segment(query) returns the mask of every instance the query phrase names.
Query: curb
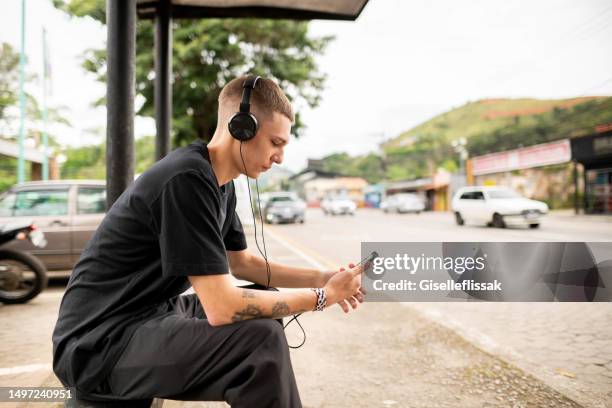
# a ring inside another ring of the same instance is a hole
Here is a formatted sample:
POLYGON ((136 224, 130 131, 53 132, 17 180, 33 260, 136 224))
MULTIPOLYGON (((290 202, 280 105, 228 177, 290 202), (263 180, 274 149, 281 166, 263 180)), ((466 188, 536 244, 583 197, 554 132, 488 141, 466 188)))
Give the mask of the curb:
POLYGON ((562 377, 546 370, 540 365, 519 354, 511 348, 501 346, 490 337, 459 323, 436 311, 422 309, 409 303, 401 303, 402 305, 415 311, 419 316, 438 324, 452 331, 482 351, 518 368, 531 375, 552 389, 579 404, 586 407, 599 408, 608 407, 603 399, 595 396, 595 392, 586 386, 572 383, 571 379, 562 377))

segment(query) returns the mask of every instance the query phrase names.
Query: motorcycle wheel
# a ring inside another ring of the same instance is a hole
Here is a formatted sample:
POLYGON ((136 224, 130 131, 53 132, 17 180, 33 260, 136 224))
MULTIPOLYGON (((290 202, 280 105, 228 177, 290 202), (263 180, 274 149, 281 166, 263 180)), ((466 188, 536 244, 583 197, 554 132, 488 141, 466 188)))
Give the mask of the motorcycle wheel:
POLYGON ((47 287, 48 280, 45 266, 35 257, 27 253, 6 249, 0 250, 0 302, 7 304, 13 304, 24 303, 30 300, 36 296, 47 287))

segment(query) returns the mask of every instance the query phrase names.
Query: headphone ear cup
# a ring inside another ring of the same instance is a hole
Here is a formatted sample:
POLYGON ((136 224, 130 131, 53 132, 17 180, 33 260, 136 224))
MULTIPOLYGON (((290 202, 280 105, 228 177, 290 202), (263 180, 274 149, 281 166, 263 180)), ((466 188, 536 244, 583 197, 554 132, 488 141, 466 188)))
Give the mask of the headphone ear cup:
POLYGON ((247 141, 255 137, 258 128, 258 124, 256 119, 254 115, 249 112, 238 112, 233 115, 228 124, 228 127, 231 135, 236 139, 240 141, 247 141))

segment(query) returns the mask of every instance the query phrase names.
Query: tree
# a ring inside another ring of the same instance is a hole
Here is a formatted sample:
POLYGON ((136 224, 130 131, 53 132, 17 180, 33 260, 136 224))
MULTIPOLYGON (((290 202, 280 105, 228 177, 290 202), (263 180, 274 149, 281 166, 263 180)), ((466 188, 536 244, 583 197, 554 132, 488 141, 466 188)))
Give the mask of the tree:
POLYGON ((383 169, 383 165, 382 160, 380 156, 374 153, 369 153, 369 154, 357 157, 354 164, 356 171, 355 173, 365 179, 370 183, 376 183, 382 180, 385 175, 383 169))
MULTIPOLYGON (((105 157, 106 147, 104 144, 98 144, 65 149, 66 161, 61 168, 61 178, 82 179, 104 179, 106 172, 106 161, 105 157)), ((138 174, 143 172, 154 163, 154 152, 155 144, 153 136, 146 136, 135 140, 135 173, 138 174)))
MULTIPOLYGON (((232 79, 247 72, 252 72, 277 81, 297 107, 306 104, 312 108, 318 105, 326 76, 319 71, 315 59, 322 54, 333 36, 314 38, 308 35, 308 23, 287 20, 245 19, 186 19, 173 21, 173 71, 172 75, 173 133, 175 146, 186 144, 196 137, 209 141, 216 127, 216 107, 218 94, 224 85, 232 79)), ((154 26, 150 20, 139 20, 137 25, 136 92, 144 98, 144 103, 137 110, 138 115, 154 117, 154 26)), ((56 7, 75 17, 90 17, 105 25, 105 2, 101 0, 52 0, 56 7)), ((105 81, 106 69, 106 49, 87 50, 83 65, 86 70, 96 75, 98 80, 105 81)), ((292 132, 298 137, 304 127, 298 112, 292 132)), ((96 104, 103 104, 105 100, 99 100, 96 104)))
POLYGON ((7 118, 7 108, 17 103, 17 86, 19 81, 17 68, 19 63, 19 55, 15 52, 10 44, 6 43, 2 43, 0 46, 0 122, 6 122, 7 118))
MULTIPOLYGON (((0 43, 0 138, 16 141, 18 136, 19 102, 19 55, 9 43, 0 43)), ((25 138, 33 138, 37 146, 41 144, 41 129, 43 113, 41 107, 35 97, 26 92, 25 96, 26 118, 25 138)), ((0 192, 14 184, 17 180, 16 170, 17 166, 17 159, 9 156, 0 156, 0 192)), ((47 124, 59 123, 70 126, 70 124, 66 118, 62 116, 63 107, 47 107, 47 124)), ((53 135, 49 135, 49 146, 54 147, 59 146, 53 135)), ((36 75, 26 74, 26 83, 35 79, 36 75)), ((29 177, 30 168, 26 165, 26 178, 29 177)))
MULTIPOLYGON (((18 109, 19 63, 19 55, 9 43, 2 43, 0 46, 0 135, 8 139, 16 139, 15 121, 19 118, 13 112, 18 109)), ((26 137, 32 137, 38 140, 41 131, 38 127, 43 117, 43 112, 41 107, 35 97, 26 92, 25 94, 26 108, 26 117, 32 121, 26 130, 26 137)), ((54 107, 52 106, 47 108, 47 119, 48 123, 58 123, 70 126, 69 122, 62 114, 66 107, 54 107)), ((28 82, 36 79, 36 75, 26 75, 26 81, 28 82)), ((56 146, 57 144, 53 138, 50 138, 50 144, 56 146)))
POLYGON ((343 152, 341 153, 333 153, 327 156, 322 159, 322 169, 327 172, 340 174, 341 175, 350 175, 351 169, 350 169, 352 161, 353 160, 348 153, 343 152))

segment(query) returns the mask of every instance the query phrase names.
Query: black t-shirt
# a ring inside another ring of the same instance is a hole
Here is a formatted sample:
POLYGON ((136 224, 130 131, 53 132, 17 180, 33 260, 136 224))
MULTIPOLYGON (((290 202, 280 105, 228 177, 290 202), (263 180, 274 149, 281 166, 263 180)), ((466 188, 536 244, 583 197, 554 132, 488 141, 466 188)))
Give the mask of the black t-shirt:
POLYGON ((112 206, 87 245, 73 271, 61 303, 58 320, 53 333, 53 368, 58 377, 66 386, 75 386, 82 391, 92 391, 112 368, 133 332, 138 326, 159 313, 159 305, 182 293, 190 287, 188 275, 228 274, 229 270, 225 250, 245 250, 247 246, 241 223, 235 211, 236 199, 233 181, 219 187, 209 157, 206 145, 201 142, 195 142, 188 146, 177 149, 155 164, 131 184, 112 206))

